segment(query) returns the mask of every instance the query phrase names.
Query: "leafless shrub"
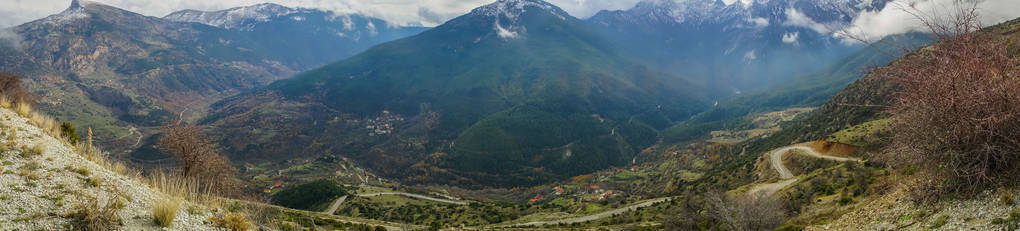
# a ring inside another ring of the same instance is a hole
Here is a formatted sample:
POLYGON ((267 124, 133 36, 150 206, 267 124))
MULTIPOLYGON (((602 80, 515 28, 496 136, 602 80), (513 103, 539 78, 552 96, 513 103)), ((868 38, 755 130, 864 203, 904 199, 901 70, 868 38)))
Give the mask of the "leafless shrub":
POLYGON ((920 187, 929 188, 932 198, 951 193, 969 193, 989 185, 1011 184, 1015 182, 1011 177, 1020 174, 1020 63, 1016 57, 1011 57, 1007 49, 1012 41, 987 33, 975 32, 981 28, 975 6, 958 6, 950 16, 926 17, 921 14, 914 14, 938 40, 936 44, 905 57, 888 67, 876 70, 875 74, 901 86, 901 90, 895 93, 887 111, 894 119, 893 127, 895 132, 887 151, 892 154, 894 166, 921 166, 921 169, 930 171, 934 179, 920 182, 934 184, 920 187))
POLYGON ((35 98, 29 91, 22 86, 21 81, 21 77, 17 75, 2 73, 0 73, 0 94, 5 95, 12 102, 25 102, 30 104, 34 104, 35 98))
POLYGON ((177 160, 180 165, 182 174, 187 177, 196 179, 202 187, 208 187, 218 193, 230 193, 237 183, 234 167, 230 164, 228 160, 217 152, 217 148, 203 132, 201 127, 178 124, 165 126, 162 136, 159 141, 159 145, 162 150, 177 160))
POLYGON ((771 230, 783 224, 786 218, 785 206, 781 200, 763 193, 750 195, 742 195, 738 197, 725 195, 724 193, 711 193, 706 196, 706 201, 710 208, 710 216, 714 219, 718 221, 729 230, 739 230, 743 231, 760 230, 771 230))

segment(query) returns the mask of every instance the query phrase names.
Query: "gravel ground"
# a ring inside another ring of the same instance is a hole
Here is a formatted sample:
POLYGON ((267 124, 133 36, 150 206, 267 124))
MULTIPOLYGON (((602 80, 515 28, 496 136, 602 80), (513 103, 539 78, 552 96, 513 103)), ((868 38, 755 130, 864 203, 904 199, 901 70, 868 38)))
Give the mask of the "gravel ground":
POLYGON ((808 227, 804 230, 1005 230, 1004 226, 991 224, 993 219, 1000 218, 1007 218, 1010 211, 1020 209, 1015 201, 1012 206, 1002 202, 996 190, 987 191, 972 199, 943 201, 931 206, 920 206, 911 201, 908 193, 902 190, 897 191, 870 201, 864 202, 854 211, 846 214, 829 224, 808 227), (934 224, 941 218, 945 216, 943 225, 939 226, 934 224))
POLYGON ((7 109, 0 109, 0 142, 9 144, 9 150, 1 150, 0 159, 3 163, 0 178, 0 230, 66 230, 70 228, 70 220, 67 215, 85 206, 88 198, 98 198, 103 204, 109 198, 120 194, 126 204, 118 213, 123 225, 122 230, 218 230, 205 222, 212 213, 205 212, 200 215, 193 215, 186 211, 190 203, 182 205, 171 228, 159 228, 154 225, 152 215, 152 204, 158 199, 167 197, 161 193, 152 189, 136 178, 119 175, 79 156, 66 142, 47 135, 39 128, 28 124, 27 119, 22 117, 7 109), (41 145, 45 151, 40 155, 34 155, 23 157, 22 153, 30 150, 37 145, 41 145), (89 183, 89 178, 98 179, 98 187, 89 183), (79 173, 76 169, 87 169, 88 176, 79 173))

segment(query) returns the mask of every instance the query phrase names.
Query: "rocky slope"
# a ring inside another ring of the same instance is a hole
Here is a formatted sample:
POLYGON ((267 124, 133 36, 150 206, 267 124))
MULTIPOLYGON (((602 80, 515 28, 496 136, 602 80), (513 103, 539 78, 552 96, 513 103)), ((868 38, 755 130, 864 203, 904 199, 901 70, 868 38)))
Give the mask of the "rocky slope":
MULTIPOLYGON (((95 198, 104 206, 111 201, 120 201, 124 206, 115 214, 123 223, 122 230, 159 230, 153 223, 152 207, 157 200, 165 199, 167 196, 149 187, 137 178, 121 175, 83 157, 65 141, 51 136, 38 127, 30 124, 28 119, 22 117, 10 110, 0 108, 0 128, 3 132, 0 144, 4 148, 0 154, 3 163, 0 181, 0 213, 0 230, 65 230, 73 228, 71 214, 83 209, 99 210, 88 203, 95 198)), ((206 223, 207 218, 213 213, 196 214, 187 211, 190 206, 202 206, 187 203, 177 211, 177 216, 172 227, 163 230, 217 230, 206 223)))

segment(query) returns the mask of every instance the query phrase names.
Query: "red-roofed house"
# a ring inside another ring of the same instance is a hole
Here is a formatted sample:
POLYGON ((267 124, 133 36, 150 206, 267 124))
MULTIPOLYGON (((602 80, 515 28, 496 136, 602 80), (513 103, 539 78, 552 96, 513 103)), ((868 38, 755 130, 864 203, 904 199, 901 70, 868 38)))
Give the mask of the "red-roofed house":
POLYGON ((529 202, 531 203, 535 203, 543 198, 542 195, 537 195, 537 196, 530 200, 529 202))

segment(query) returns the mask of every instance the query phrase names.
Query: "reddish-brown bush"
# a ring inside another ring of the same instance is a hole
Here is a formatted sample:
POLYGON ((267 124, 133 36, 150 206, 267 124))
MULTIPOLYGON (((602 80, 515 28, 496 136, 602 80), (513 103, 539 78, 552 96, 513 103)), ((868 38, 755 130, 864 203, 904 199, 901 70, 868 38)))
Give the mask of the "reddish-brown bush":
POLYGON ((937 44, 916 52, 874 73, 901 86, 887 112, 894 117, 894 135, 889 150, 895 157, 893 162, 902 166, 917 165, 930 172, 930 192, 940 195, 948 193, 972 192, 984 186, 1013 183, 1013 177, 1020 173, 1020 107, 1020 59, 1009 54, 1007 47, 1016 42, 993 33, 979 32, 980 27, 975 9, 962 7, 954 16, 939 18, 919 18, 938 39, 937 44))
POLYGON ((180 165, 182 174, 187 177, 196 179, 201 185, 220 193, 227 193, 236 182, 235 170, 228 160, 217 152, 217 148, 204 133, 201 127, 178 124, 165 126, 162 136, 159 141, 159 145, 162 151, 175 158, 180 165))
POLYGON ((22 86, 21 81, 21 77, 17 75, 2 73, 0 73, 0 94, 5 95, 14 103, 21 102, 32 104, 34 104, 35 99, 29 91, 22 86))

